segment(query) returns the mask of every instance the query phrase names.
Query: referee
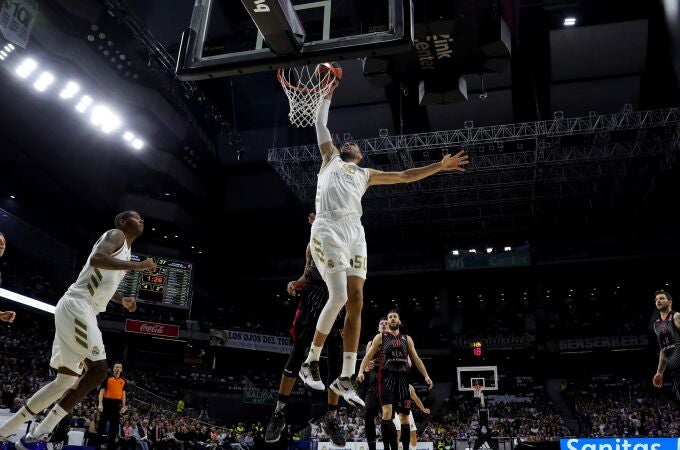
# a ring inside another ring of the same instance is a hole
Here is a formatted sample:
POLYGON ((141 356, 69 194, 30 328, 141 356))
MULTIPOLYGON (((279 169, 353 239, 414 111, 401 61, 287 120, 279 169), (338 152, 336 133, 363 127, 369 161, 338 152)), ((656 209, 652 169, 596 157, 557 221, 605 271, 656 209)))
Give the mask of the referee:
POLYGON ((97 446, 97 450, 101 449, 101 440, 103 434, 107 434, 107 450, 114 450, 116 447, 116 439, 118 432, 120 421, 120 414, 125 412, 126 408, 126 394, 127 384, 125 379, 121 375, 123 368, 121 362, 116 362, 112 368, 113 375, 106 378, 100 387, 99 396, 98 409, 100 413, 100 417, 97 435, 99 438, 97 446), (108 433, 105 425, 109 422, 108 433))

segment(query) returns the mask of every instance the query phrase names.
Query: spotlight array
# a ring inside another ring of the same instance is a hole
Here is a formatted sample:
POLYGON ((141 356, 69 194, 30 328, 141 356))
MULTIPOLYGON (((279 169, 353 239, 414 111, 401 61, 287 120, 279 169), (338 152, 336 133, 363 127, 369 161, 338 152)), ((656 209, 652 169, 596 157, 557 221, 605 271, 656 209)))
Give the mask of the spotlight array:
MULTIPOLYGON (((65 102, 73 101, 75 110, 80 114, 87 115, 91 124, 105 134, 109 135, 115 132, 122 131, 121 135, 125 143, 134 150, 142 150, 145 146, 145 141, 131 130, 121 130, 124 122, 120 115, 111 107, 103 103, 95 102, 92 97, 82 92, 81 86, 76 82, 71 80, 61 84, 57 77, 52 72, 45 70, 38 70, 40 65, 34 58, 26 57, 21 60, 14 66, 13 71, 18 78, 32 83, 33 88, 40 93, 49 93, 54 84, 58 86, 58 97, 65 102)), ((0 51, 0 61, 4 61, 15 49, 14 44, 6 44, 0 51)))

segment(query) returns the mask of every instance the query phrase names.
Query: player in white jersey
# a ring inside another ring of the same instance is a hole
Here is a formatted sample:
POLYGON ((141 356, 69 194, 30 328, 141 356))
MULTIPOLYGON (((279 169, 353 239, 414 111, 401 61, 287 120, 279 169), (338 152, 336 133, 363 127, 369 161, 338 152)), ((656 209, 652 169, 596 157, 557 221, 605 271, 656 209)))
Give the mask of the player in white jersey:
POLYGON ((30 449, 38 444, 37 440, 51 433, 54 428, 73 408, 80 401, 104 380, 107 374, 106 353, 96 318, 97 314, 105 310, 109 300, 120 304, 131 312, 136 310, 135 298, 124 297, 116 292, 119 284, 127 270, 156 270, 156 264, 150 259, 139 262, 130 262, 131 243, 144 232, 144 222, 137 212, 127 211, 116 215, 115 228, 104 233, 95 244, 86 263, 75 282, 71 285, 59 301, 55 310, 55 334, 50 365, 57 370, 57 378, 34 394, 19 411, 0 428, 0 435, 6 437, 18 426, 57 401, 45 418, 32 432, 21 439, 17 444, 17 449, 30 449))
POLYGON ((352 378, 355 372, 361 325, 361 312, 363 305, 363 287, 367 271, 367 249, 363 227, 360 220, 362 213, 361 198, 370 186, 379 185, 415 182, 445 170, 464 172, 469 157, 461 151, 454 155, 448 154, 438 163, 397 172, 387 172, 362 168, 357 165, 363 157, 359 147, 353 143, 345 143, 339 151, 332 141, 327 125, 329 107, 337 82, 322 102, 316 122, 316 131, 322 162, 318 177, 316 199, 316 219, 312 227, 310 245, 314 261, 329 289, 329 298, 319 317, 314 338, 308 356, 299 373, 306 386, 314 390, 325 390, 319 371, 319 357, 326 338, 340 310, 345 306, 346 314, 343 341, 343 365, 341 376, 331 383, 331 388, 352 405, 363 407, 364 403, 357 393, 352 378))

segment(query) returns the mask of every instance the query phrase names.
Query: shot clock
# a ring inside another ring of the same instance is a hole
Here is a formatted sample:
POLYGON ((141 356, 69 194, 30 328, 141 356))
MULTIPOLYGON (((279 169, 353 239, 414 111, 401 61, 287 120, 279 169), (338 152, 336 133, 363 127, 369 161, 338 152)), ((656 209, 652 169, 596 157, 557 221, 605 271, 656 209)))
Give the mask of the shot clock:
POLYGON ((481 341, 475 341, 470 344, 472 351, 472 356, 477 357, 482 357, 483 355, 483 346, 481 341))

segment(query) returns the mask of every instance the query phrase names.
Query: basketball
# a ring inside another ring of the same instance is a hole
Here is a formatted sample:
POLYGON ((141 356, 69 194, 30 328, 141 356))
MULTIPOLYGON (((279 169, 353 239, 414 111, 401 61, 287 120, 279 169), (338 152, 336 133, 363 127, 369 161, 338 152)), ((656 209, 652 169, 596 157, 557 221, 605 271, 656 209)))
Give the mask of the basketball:
POLYGON ((330 72, 336 76, 337 80, 342 80, 342 68, 337 63, 333 62, 326 63, 322 63, 317 65, 315 69, 315 73, 323 77, 325 73, 330 72))

